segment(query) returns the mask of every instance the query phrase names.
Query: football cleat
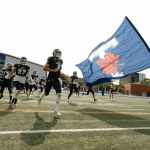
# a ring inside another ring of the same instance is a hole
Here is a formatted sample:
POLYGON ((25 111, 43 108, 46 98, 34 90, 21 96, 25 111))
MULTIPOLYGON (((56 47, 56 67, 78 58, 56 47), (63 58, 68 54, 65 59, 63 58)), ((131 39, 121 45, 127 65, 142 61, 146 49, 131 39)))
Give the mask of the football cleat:
POLYGON ((61 113, 59 112, 54 111, 54 118, 59 119, 60 119, 61 115, 61 113))

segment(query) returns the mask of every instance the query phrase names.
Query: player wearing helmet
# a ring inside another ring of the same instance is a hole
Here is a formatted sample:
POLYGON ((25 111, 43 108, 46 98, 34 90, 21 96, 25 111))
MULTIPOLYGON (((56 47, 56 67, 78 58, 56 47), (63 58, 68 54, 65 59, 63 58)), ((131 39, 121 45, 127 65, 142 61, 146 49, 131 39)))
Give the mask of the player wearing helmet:
POLYGON ((38 76, 37 71, 33 71, 32 73, 27 80, 28 86, 26 90, 27 90, 27 95, 28 99, 31 94, 31 92, 35 91, 36 90, 37 90, 38 76))
POLYGON ((21 63, 15 64, 14 65, 13 71, 15 75, 14 80, 14 85, 16 89, 15 93, 10 105, 10 108, 15 108, 17 103, 17 98, 21 91, 24 90, 25 86, 25 82, 28 77, 30 68, 27 64, 27 58, 25 57, 21 57, 20 62, 21 63))
POLYGON ((3 96, 3 93, 6 87, 7 88, 8 88, 10 100, 9 98, 9 104, 12 99, 12 83, 14 76, 13 69, 13 65, 10 63, 8 63, 2 70, 3 72, 3 76, 4 74, 3 80, 0 91, 0 100, 3 96))
POLYGON ((62 86, 61 88, 60 74, 60 70, 61 72, 63 62, 61 58, 62 53, 61 52, 59 49, 55 49, 53 52, 53 56, 52 56, 48 58, 46 63, 43 68, 43 69, 46 73, 46 74, 48 73, 46 81, 46 84, 44 93, 40 98, 39 103, 40 103, 43 97, 49 95, 49 93, 52 87, 55 89, 56 93, 56 102, 54 108, 54 117, 58 117, 59 118, 61 114, 59 110, 59 105, 61 96, 61 92, 62 86))
POLYGON ((74 71, 72 76, 70 77, 71 81, 70 85, 69 89, 70 87, 70 92, 68 96, 68 102, 69 104, 69 100, 74 91, 76 92, 74 93, 79 93, 78 89, 79 91, 78 87, 79 85, 78 80, 77 73, 78 72, 74 71))

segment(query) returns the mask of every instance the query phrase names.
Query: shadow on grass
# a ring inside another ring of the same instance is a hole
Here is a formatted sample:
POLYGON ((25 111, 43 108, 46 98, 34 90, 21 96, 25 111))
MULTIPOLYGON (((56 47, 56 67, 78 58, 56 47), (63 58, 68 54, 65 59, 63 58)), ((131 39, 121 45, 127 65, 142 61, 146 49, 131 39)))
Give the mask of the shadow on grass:
MULTIPOLYGON (((29 134, 23 133, 21 134, 21 138, 26 144, 30 145, 34 145, 32 146, 36 145, 43 144, 45 140, 46 135, 50 134, 48 133, 37 133, 29 134)), ((35 111, 35 116, 36 120, 33 125, 33 128, 30 130, 49 130, 54 126, 57 124, 57 119, 54 118, 50 121, 52 122, 45 122, 43 118, 39 116, 40 115, 36 112, 35 111)))
POLYGON ((70 102, 68 104, 71 106, 78 106, 78 104, 70 102))
POLYGON ((0 117, 2 117, 8 115, 13 112, 13 110, 9 108, 9 104, 8 104, 2 108, 0 108, 1 109, 2 109, 0 112, 0 117))
MULTIPOLYGON (((116 126, 122 128, 126 128, 143 127, 150 127, 150 120, 146 119, 147 118, 132 115, 119 112, 112 111, 100 109, 86 108, 77 110, 79 112, 85 115, 88 115, 93 117, 97 119, 105 122, 114 126, 116 126)), ((144 130, 134 130, 134 131, 148 135, 150 135, 150 130, 146 130, 142 129, 144 130)))
POLYGON ((3 117, 10 114, 11 112, 12 111, 5 110, 4 111, 0 111, 0 117, 3 117))
POLYGON ((25 96, 27 97, 22 97, 20 98, 22 102, 23 101, 27 101, 34 100, 34 98, 30 97, 29 97, 25 96))

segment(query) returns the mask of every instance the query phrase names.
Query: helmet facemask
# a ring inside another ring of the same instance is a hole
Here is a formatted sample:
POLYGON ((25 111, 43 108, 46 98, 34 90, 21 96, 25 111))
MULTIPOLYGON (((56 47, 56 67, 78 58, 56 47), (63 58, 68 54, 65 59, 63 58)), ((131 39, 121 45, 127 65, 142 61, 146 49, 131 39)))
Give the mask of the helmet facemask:
POLYGON ((77 77, 77 72, 75 70, 73 73, 73 76, 77 77))
POLYGON ((27 61, 26 57, 21 57, 20 62, 20 64, 24 65, 28 62, 27 61))
POLYGON ((59 58, 60 59, 62 54, 60 50, 59 49, 55 49, 53 52, 53 56, 59 58))

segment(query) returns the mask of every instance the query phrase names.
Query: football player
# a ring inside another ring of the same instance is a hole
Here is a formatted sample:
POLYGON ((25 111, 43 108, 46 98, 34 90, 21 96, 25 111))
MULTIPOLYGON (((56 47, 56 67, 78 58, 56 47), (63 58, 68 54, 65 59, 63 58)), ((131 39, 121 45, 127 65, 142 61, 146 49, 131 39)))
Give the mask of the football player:
POLYGON ((9 107, 11 109, 15 108, 17 103, 17 100, 18 96, 23 89, 24 91, 25 86, 25 82, 26 80, 29 76, 29 72, 30 68, 27 64, 27 58, 25 57, 21 57, 20 62, 21 63, 15 64, 14 63, 13 71, 15 75, 14 80, 14 85, 16 89, 14 95, 14 96, 9 107))
POLYGON ((70 92, 68 96, 68 103, 70 103, 69 100, 74 91, 76 92, 74 93, 79 93, 78 89, 79 91, 78 87, 79 83, 78 82, 77 72, 75 71, 74 71, 72 76, 70 77, 71 79, 70 88, 69 86, 70 92))
POLYGON ((7 89, 8 87, 9 94, 9 98, 10 96, 9 100, 9 104, 11 102, 12 98, 12 84, 14 76, 13 69, 12 70, 13 66, 13 65, 9 63, 6 65, 7 66, 2 69, 4 76, 0 91, 0 100, 3 96, 3 93, 6 87, 7 89))
POLYGON ((49 57, 47 60, 46 64, 44 65, 43 70, 46 72, 47 76, 45 89, 44 94, 40 97, 39 102, 40 103, 43 97, 49 95, 49 93, 52 87, 55 89, 56 93, 56 97, 55 102, 56 102, 54 108, 54 117, 58 118, 62 115, 61 114, 59 110, 59 105, 61 97, 61 92, 62 86, 61 88, 62 83, 61 85, 60 75, 62 67, 63 61, 61 58, 62 53, 61 52, 59 49, 55 49, 53 52, 53 56, 49 57))
POLYGON ((88 84, 87 85, 87 89, 88 87, 87 94, 88 96, 91 91, 93 98, 94 102, 98 101, 97 100, 95 97, 95 93, 92 85, 88 84))
POLYGON ((28 99, 31 94, 31 92, 35 92, 33 91, 37 90, 38 76, 36 71, 32 71, 34 72, 30 75, 29 79, 27 79, 28 84, 27 95, 28 99))
POLYGON ((109 88, 109 98, 113 100, 114 96, 114 87, 113 82, 111 82, 109 88))
POLYGON ((38 83, 39 94, 40 92, 41 94, 44 90, 45 86, 45 79, 40 79, 38 83))

